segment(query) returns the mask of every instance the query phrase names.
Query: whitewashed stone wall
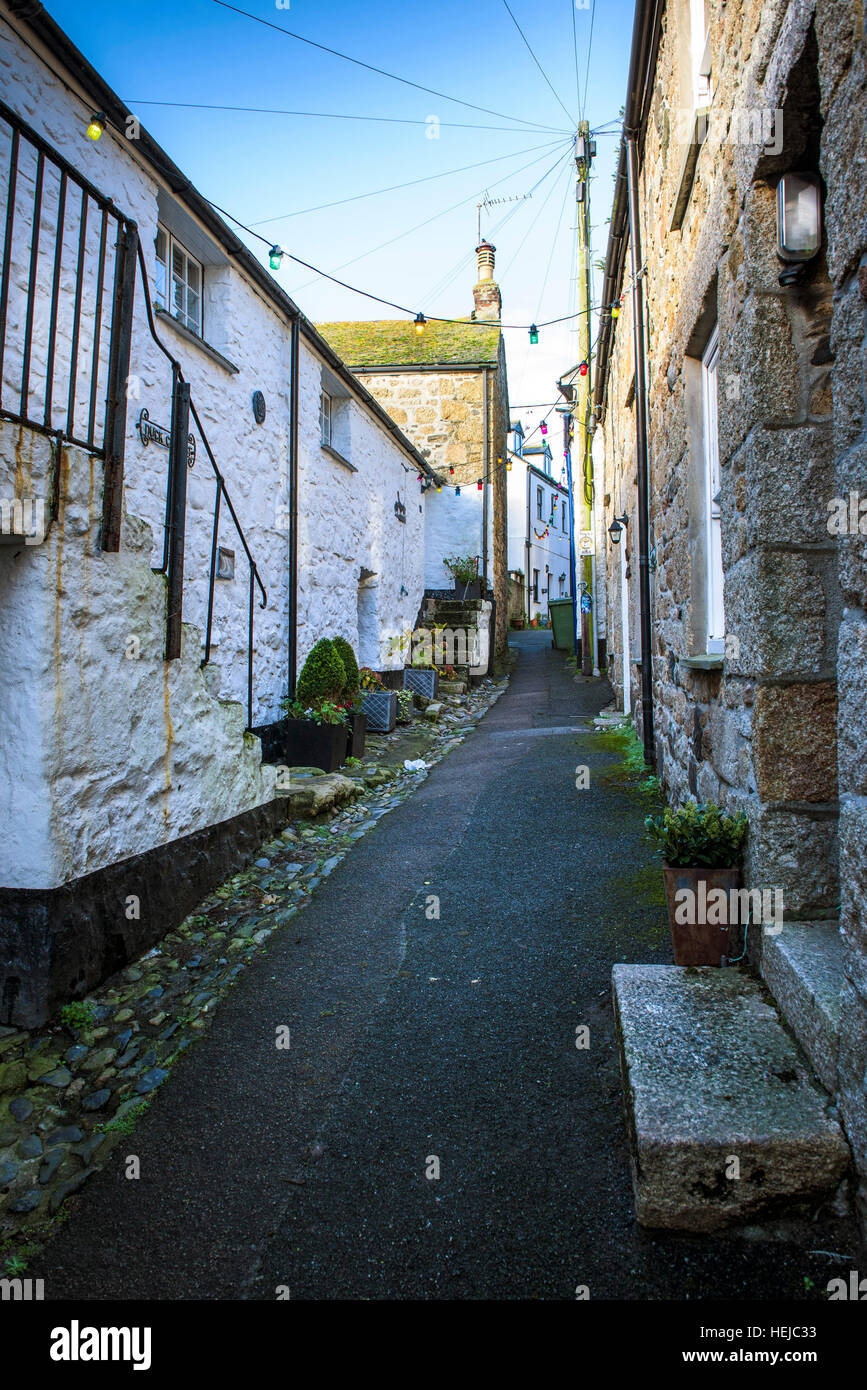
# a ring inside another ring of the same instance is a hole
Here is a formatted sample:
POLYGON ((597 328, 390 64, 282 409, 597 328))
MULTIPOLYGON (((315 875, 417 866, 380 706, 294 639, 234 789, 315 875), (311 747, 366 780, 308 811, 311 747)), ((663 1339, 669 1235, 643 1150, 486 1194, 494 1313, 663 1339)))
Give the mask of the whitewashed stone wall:
MULTIPOLYGON (((4 545, 0 551, 0 687, 4 729, 0 744, 0 884, 10 888, 51 888, 248 810, 274 797, 275 769, 261 763, 261 743, 244 733, 246 714, 243 705, 216 699, 219 671, 200 667, 199 631, 185 624, 181 659, 164 662, 165 580, 151 571, 152 533, 146 522, 126 514, 119 554, 99 550, 102 501, 99 460, 76 447, 61 450, 58 514, 41 545, 4 545)), ((52 467, 50 442, 26 429, 2 421, 0 425, 0 459, 15 459, 17 477, 27 493, 44 488, 52 467)))
MULTIPOLYGON (((224 503, 219 542, 235 552, 235 579, 216 582, 211 666, 200 674, 206 613, 215 481, 199 432, 195 464, 188 475, 182 660, 165 664, 165 580, 150 571, 162 560, 168 453, 153 442, 144 447, 135 428, 141 410, 168 429, 171 419, 171 367, 148 330, 142 291, 137 284, 131 362, 121 554, 99 552, 96 532, 102 507, 101 462, 72 447, 64 453, 58 517, 41 547, 0 546, 0 705, 10 720, 0 756, 0 800, 8 819, 0 857, 0 884, 11 887, 50 887, 250 809, 273 796, 273 774, 261 768, 259 741, 245 738, 249 566, 224 503), (139 643, 138 659, 123 656, 130 638, 139 643)), ((288 320, 215 244, 205 271, 204 338, 230 366, 159 315, 158 333, 181 366, 265 587, 268 606, 255 608, 254 725, 278 718, 288 679, 288 562, 290 337, 288 320), (258 389, 264 393, 268 412, 262 426, 255 423, 251 396, 258 389)), ((375 574, 380 646, 387 649, 387 635, 413 626, 423 592, 423 523, 413 457, 356 396, 349 401, 351 471, 325 454, 319 440, 320 361, 302 333, 299 424, 299 665, 318 636, 340 634, 358 642, 358 584, 363 570, 375 574), (398 491, 408 510, 404 525, 393 514, 398 491)), ((7 30, 0 28, 0 84, 7 102, 138 226, 148 272, 153 277, 160 187, 132 141, 108 129, 97 144, 83 136, 91 104, 77 101, 7 30)), ((46 483, 45 439, 4 429, 0 459, 4 492, 20 497, 46 483), (19 463, 42 452, 39 468, 19 463)), ((39 301, 33 379, 44 378, 47 298, 39 301)), ((13 282, 22 283, 30 240, 15 241, 13 282)), ((26 219, 32 208, 24 175, 19 186, 18 211, 26 219)), ((93 302, 97 259, 88 243, 87 276, 93 302)), ((71 322, 64 304, 59 335, 61 350, 71 322)), ((100 382, 97 414, 100 438, 105 384, 100 382)), ((21 335, 21 323, 11 316, 9 341, 21 335)), ((381 666, 403 664, 384 650, 381 666)), ((42 224, 53 227, 49 197, 42 224)), ((72 282, 65 268, 62 284, 67 295, 72 282)), ((111 287, 110 256, 104 312, 111 287)))

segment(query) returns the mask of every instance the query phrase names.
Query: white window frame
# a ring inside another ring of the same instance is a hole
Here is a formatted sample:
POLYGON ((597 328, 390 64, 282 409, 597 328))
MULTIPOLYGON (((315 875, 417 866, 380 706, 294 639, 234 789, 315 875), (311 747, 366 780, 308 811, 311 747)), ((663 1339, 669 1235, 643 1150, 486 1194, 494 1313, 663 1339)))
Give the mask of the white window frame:
POLYGON ((699 109, 711 104, 713 96, 710 44, 710 26, 707 14, 705 0, 690 0, 690 38, 693 97, 695 108, 699 109))
POLYGON ((542 521, 543 517, 544 496, 542 486, 537 486, 536 492, 537 514, 537 519, 542 521))
POLYGON ((155 244, 156 259, 155 302, 187 329, 203 338, 204 266, 162 223, 158 223, 155 244), (198 275, 198 292, 191 287, 189 273, 190 265, 196 268, 198 275), (183 276, 178 278, 175 272, 175 252, 183 259, 183 276), (159 256, 159 238, 165 237, 166 253, 165 260, 159 256), (190 294, 195 295, 198 301, 197 312, 190 313, 190 294), (179 305, 178 288, 182 291, 179 305))
POLYGON ((719 456, 718 407, 719 335, 715 325, 702 356, 702 403, 705 482, 706 570, 707 582, 706 606, 707 654, 717 654, 725 652, 725 615, 724 611, 720 497, 721 481, 719 456))
POLYGON ((320 431, 321 443, 329 447, 333 447, 332 441, 333 437, 333 400, 331 395, 323 389, 320 394, 320 431))

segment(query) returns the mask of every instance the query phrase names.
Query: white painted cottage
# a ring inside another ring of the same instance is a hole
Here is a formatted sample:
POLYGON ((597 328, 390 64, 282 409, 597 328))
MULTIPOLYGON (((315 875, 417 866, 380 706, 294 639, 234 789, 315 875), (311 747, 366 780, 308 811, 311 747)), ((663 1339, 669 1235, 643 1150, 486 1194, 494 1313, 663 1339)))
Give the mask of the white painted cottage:
POLYGON ((284 805, 250 728, 275 721, 309 648, 320 636, 344 635, 379 670, 403 662, 390 637, 414 626, 424 592, 424 518, 417 477, 430 466, 213 208, 204 200, 39 5, 0 0, 0 682, 0 1019, 31 1024, 160 937, 279 823, 284 805))
POLYGON ((553 456, 547 437, 533 445, 525 444, 522 425, 519 420, 512 427, 513 448, 509 451, 508 490, 508 569, 521 593, 521 610, 526 620, 548 616, 549 600, 571 597, 570 547, 572 522, 569 491, 564 470, 560 478, 554 477, 553 456))

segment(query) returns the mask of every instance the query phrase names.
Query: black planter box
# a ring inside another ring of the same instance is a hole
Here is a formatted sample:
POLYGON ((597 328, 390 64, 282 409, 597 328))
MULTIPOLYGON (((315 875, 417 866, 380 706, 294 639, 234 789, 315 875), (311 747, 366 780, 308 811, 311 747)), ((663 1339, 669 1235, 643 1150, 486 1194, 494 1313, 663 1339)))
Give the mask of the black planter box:
POLYGON ((456 600, 477 600, 481 598, 481 578, 476 579, 467 584, 460 583, 456 580, 454 588, 454 595, 456 600))
POLYGON ((367 714, 361 709, 352 709, 349 713, 349 727, 347 743, 348 749, 347 756, 360 759, 364 756, 366 738, 367 714))
POLYGON ((348 731, 346 725, 318 724, 312 720, 286 718, 250 731, 262 740, 264 762, 285 766, 309 766, 319 768, 326 772, 336 771, 345 761, 347 754, 348 731))

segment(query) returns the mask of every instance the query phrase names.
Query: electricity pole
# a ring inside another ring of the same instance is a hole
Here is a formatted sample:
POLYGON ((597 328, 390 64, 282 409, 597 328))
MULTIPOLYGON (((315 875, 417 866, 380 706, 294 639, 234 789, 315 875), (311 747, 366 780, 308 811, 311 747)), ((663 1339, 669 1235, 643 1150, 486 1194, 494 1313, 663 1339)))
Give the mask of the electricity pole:
MULTIPOLYGON (((591 394, 591 278, 590 255, 589 177, 592 158, 595 153, 595 143, 590 140, 589 121, 580 121, 575 143, 578 262, 577 287, 579 368, 575 422, 577 433, 576 461, 577 465, 576 496, 579 531, 592 534, 592 469, 590 463, 590 450, 592 438, 588 429, 591 394)), ((585 676, 593 675, 595 664, 595 601, 592 556, 581 554, 579 572, 582 603, 581 624, 582 672, 585 676), (586 611, 589 598, 590 611, 586 611)))

